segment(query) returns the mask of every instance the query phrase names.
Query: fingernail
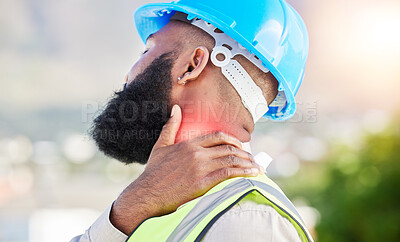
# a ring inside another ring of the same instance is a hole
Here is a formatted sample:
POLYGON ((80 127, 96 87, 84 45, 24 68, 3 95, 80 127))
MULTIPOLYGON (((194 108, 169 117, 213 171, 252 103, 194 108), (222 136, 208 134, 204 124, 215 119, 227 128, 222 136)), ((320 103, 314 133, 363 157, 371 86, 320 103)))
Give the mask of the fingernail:
POLYGON ((255 168, 251 168, 252 175, 253 174, 259 174, 259 169, 255 168))
POLYGON ((176 106, 175 104, 172 108, 170 117, 173 117, 175 113, 176 107, 176 106))

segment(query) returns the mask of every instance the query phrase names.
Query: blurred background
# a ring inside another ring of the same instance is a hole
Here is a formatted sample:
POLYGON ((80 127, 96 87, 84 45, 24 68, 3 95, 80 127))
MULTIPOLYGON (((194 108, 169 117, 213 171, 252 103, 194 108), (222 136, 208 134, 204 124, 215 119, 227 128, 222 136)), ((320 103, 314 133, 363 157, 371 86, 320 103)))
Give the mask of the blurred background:
MULTIPOLYGON (((137 0, 133 1, 75 0, 0 0, 0 241, 14 242, 21 241, 67 241, 75 235, 83 233, 97 217, 145 167, 138 165, 125 166, 100 154, 86 133, 93 119, 114 90, 121 88, 126 74, 144 48, 134 28, 131 14, 139 6, 153 1, 137 0)), ((356 0, 317 1, 308 0, 289 1, 304 18, 310 34, 310 52, 305 79, 297 97, 299 110, 293 119, 283 123, 263 122, 258 125, 252 139, 253 152, 265 151, 275 159, 268 169, 268 173, 283 189, 296 205, 317 241, 400 241, 400 114, 400 2, 396 0, 366 1, 356 0)))

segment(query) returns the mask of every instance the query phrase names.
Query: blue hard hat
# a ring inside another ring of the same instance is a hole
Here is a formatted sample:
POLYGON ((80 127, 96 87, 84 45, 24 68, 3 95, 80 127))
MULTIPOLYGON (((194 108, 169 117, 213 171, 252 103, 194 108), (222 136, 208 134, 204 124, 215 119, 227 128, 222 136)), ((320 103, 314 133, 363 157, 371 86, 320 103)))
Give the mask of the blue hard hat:
POLYGON ((294 115, 296 109, 295 96, 303 79, 309 44, 307 31, 304 23, 300 16, 288 3, 282 0, 181 0, 170 3, 156 3, 144 5, 135 11, 134 18, 136 27, 144 43, 151 34, 156 32, 166 25, 175 12, 182 12, 188 15, 188 19, 199 18, 214 25, 242 45, 251 53, 255 54, 272 73, 279 83, 279 91, 283 91, 286 98, 286 104, 279 108, 270 108, 263 117, 274 120, 286 120, 294 115))

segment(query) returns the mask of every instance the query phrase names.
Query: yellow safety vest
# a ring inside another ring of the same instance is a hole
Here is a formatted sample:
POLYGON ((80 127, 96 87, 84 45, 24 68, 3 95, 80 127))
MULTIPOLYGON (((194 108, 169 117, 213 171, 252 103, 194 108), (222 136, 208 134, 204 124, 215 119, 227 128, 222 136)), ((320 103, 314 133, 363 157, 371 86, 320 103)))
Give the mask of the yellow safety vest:
POLYGON ((149 242, 154 241, 166 241, 170 242, 174 241, 201 241, 214 222, 233 206, 242 200, 250 200, 260 204, 265 204, 273 207, 281 216, 285 217, 290 221, 297 231, 302 241, 313 241, 313 240, 303 221, 294 206, 277 185, 265 175, 259 175, 258 177, 250 178, 237 177, 222 182, 214 187, 202 196, 187 203, 178 208, 175 212, 164 216, 150 218, 142 222, 132 233, 126 242, 143 241, 149 242))

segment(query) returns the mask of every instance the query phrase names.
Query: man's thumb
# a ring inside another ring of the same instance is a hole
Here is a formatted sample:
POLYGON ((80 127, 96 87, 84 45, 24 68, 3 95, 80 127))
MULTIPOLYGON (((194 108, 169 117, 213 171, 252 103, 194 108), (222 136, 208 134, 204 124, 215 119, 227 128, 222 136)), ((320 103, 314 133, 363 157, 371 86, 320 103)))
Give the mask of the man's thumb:
POLYGON ((182 116, 181 109, 179 105, 176 104, 172 107, 171 116, 170 118, 164 126, 156 143, 154 146, 154 148, 162 147, 174 144, 176 136, 180 127, 182 116))

